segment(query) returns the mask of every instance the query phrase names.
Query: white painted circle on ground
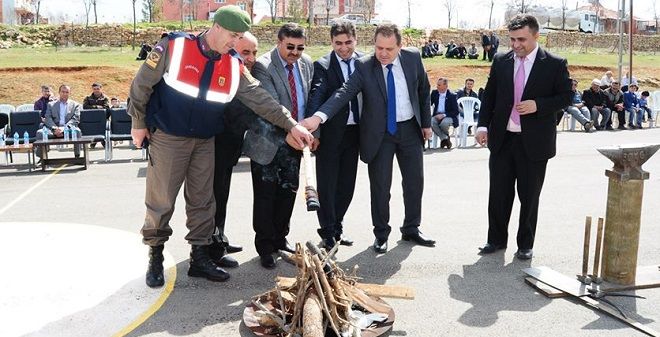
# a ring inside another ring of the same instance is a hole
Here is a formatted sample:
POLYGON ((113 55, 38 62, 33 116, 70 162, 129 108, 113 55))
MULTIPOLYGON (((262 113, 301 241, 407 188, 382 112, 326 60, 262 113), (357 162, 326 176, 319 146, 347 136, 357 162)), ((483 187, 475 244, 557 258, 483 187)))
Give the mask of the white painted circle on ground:
MULTIPOLYGON (((0 222, 0 254, 3 270, 0 280, 0 316, 3 322, 0 326, 0 336, 13 336, 29 334, 55 336, 108 336, 118 332, 150 309, 164 292, 166 287, 151 289, 146 286, 144 280, 148 259, 148 247, 142 244, 139 234, 91 225, 58 223, 0 222)), ((165 252, 165 269, 175 266, 172 256, 165 252)))

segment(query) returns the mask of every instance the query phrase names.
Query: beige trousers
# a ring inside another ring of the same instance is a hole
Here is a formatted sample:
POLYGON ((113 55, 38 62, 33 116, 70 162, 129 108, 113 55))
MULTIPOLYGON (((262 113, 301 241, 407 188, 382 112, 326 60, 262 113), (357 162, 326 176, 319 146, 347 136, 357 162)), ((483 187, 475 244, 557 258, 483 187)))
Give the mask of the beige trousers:
POLYGON ((167 134, 160 130, 155 130, 150 139, 150 157, 147 170, 145 203, 146 207, 146 213, 144 225, 141 231, 143 238, 143 243, 150 246, 163 245, 173 233, 169 223, 173 213, 176 199, 182 184, 185 182, 184 191, 187 218, 186 225, 189 231, 185 238, 192 245, 207 245, 211 243, 211 237, 215 226, 214 219, 216 206, 213 191, 214 155, 214 137, 207 139, 180 137, 167 134))

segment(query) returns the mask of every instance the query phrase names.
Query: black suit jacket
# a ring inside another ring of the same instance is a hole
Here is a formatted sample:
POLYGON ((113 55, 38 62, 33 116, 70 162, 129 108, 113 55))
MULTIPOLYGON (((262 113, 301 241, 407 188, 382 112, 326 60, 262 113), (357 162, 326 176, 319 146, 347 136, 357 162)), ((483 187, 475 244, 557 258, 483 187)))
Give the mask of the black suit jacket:
MULTIPOLYGON (((445 100, 445 113, 446 117, 452 118, 454 127, 458 127, 459 118, 459 112, 457 100, 457 95, 453 93, 449 90, 447 90, 445 100)), ((431 106, 432 116, 438 115, 437 108, 439 94, 438 90, 433 90, 431 93, 431 106)))
MULTIPOLYGON (((328 122, 344 108, 349 101, 361 92, 363 100, 362 112, 360 118, 360 153, 362 161, 369 163, 374 159, 380 147, 387 128, 387 92, 382 65, 372 53, 361 58, 355 62, 356 69, 346 83, 339 89, 332 94, 330 99, 317 110, 326 114, 329 118, 328 122)), ((415 117, 420 127, 419 137, 420 145, 424 143, 421 128, 430 128, 431 121, 430 106, 430 86, 426 72, 422 63, 421 56, 417 48, 402 48, 399 57, 406 79, 410 99, 415 117)))
MULTIPOLYGON (((344 79, 341 66, 334 51, 314 62, 314 74, 305 117, 309 117, 313 115, 322 104, 338 89, 343 85, 344 79)), ((320 145, 320 149, 337 147, 341 142, 349 115, 348 104, 331 119, 322 124, 320 128, 320 137, 324 137, 320 145)), ((363 57, 364 54, 356 51, 358 58, 363 57)))
MULTIPOLYGON (((535 161, 546 160, 553 157, 556 153, 556 112, 571 104, 572 93, 571 84, 566 60, 553 55, 545 51, 539 47, 533 66, 523 92, 521 100, 535 100, 538 109, 534 114, 522 115, 520 119, 522 131, 521 135, 524 149, 528 158, 535 161)), ((484 94, 478 127, 488 127, 488 146, 492 154, 496 154, 500 149, 504 140, 507 126, 513 104, 514 83, 513 79, 514 67, 514 51, 502 54, 497 54, 494 59, 484 94)))

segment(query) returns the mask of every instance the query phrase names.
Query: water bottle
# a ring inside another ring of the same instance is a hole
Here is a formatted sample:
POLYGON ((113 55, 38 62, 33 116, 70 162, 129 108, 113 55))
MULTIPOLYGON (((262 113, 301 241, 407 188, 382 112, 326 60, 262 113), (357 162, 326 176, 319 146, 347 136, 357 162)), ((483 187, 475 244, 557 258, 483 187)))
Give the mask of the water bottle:
POLYGON ((13 146, 16 148, 18 148, 20 144, 20 140, 18 132, 15 132, 13 136, 13 146))
POLYGON ((65 126, 63 133, 64 137, 64 141, 69 141, 70 134, 70 130, 68 126, 66 128, 65 126))
POLYGON ((43 126, 42 131, 42 141, 47 141, 48 139, 48 130, 46 126, 43 126))
POLYGON ((29 145, 30 141, 29 133, 26 130, 23 135, 23 142, 25 146, 29 145))
POLYGON ((75 128, 70 128, 71 138, 71 139, 75 141, 79 139, 78 138, 77 130, 73 129, 75 128))

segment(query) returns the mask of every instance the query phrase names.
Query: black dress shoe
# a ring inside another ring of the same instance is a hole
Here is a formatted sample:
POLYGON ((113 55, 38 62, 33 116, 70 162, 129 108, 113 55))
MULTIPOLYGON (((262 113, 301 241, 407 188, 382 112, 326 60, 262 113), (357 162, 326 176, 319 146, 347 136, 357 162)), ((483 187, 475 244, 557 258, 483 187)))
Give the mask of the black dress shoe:
POLYGON ((489 243, 486 243, 484 246, 479 248, 480 252, 479 254, 481 255, 486 254, 490 254, 495 252, 499 250, 506 249, 506 245, 497 245, 489 243))
POLYGON ((285 241, 285 244, 282 246, 278 248, 278 249, 289 252, 290 253, 296 253, 295 248, 294 249, 288 241, 285 241))
POLYGON ((410 234, 402 234, 402 240, 407 241, 412 241, 419 245, 430 247, 434 246, 436 242, 432 239, 424 236, 421 232, 416 232, 418 233, 410 234))
POLYGON ((354 242, 354 241, 349 238, 343 234, 339 234, 341 235, 335 236, 335 241, 340 243, 340 245, 348 246, 352 246, 354 242))
POLYGON ((267 269, 274 269, 276 266, 276 262, 272 255, 270 254, 266 255, 260 255, 260 262, 263 267, 267 269))
POLYGON ((375 252, 381 254, 387 253, 386 252, 388 248, 387 241, 388 240, 383 240, 375 239, 373 247, 375 252))
POLYGON ((533 257, 533 253, 532 249, 517 249, 519 250, 515 253, 515 257, 516 257, 521 260, 528 260, 532 258, 533 257))
POLYGON ((243 247, 239 245, 233 245, 228 243, 225 248, 228 254, 240 252, 243 250, 243 247))
POLYGON ((333 238, 323 238, 321 242, 321 248, 323 248, 327 251, 329 252, 332 248, 333 249, 336 243, 335 239, 333 238))
POLYGON ((234 258, 230 256, 226 255, 223 255, 218 261, 214 260, 214 263, 220 267, 225 268, 236 268, 239 266, 239 262, 234 258))

